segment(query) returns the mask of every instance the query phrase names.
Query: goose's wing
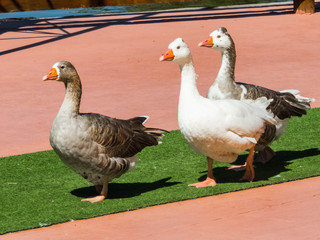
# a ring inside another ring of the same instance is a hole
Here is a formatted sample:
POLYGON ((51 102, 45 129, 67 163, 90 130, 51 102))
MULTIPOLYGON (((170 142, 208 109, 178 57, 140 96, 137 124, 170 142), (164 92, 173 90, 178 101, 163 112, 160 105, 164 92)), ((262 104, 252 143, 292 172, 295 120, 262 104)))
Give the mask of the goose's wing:
POLYGON ((80 116, 86 119, 88 126, 90 136, 93 141, 101 145, 104 149, 104 153, 111 157, 131 157, 135 155, 139 152, 144 148, 148 146, 152 146, 158 144, 157 138, 159 138, 161 134, 151 132, 147 132, 147 129, 143 125, 147 118, 145 117, 140 117, 134 118, 127 120, 123 120, 112 118, 98 114, 90 113, 88 114, 81 114, 80 116))
POLYGON ((215 100, 215 104, 219 109, 219 114, 223 120, 221 120, 221 126, 225 126, 225 128, 231 131, 240 136, 244 136, 248 137, 256 135, 256 132, 260 132, 263 127, 266 123, 275 124, 275 120, 273 118, 273 114, 266 110, 271 101, 264 98, 260 98, 255 100, 247 100, 243 101, 235 100, 215 100))
POLYGON ((280 119, 284 119, 289 118, 293 116, 301 116, 306 114, 306 110, 310 108, 310 101, 304 101, 300 99, 296 98, 296 96, 290 92, 278 92, 273 90, 258 86, 250 84, 243 83, 237 82, 237 85, 241 85, 246 88, 246 92, 244 95, 244 99, 256 99, 260 97, 265 97, 268 99, 273 99, 268 108, 272 113, 280 119))

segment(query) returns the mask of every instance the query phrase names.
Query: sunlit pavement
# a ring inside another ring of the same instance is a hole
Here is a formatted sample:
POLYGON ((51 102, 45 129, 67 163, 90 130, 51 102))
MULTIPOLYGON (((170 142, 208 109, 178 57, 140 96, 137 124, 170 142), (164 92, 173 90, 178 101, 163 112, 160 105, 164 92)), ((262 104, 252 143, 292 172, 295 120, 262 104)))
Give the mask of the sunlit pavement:
MULTIPOLYGON (((205 95, 219 69, 221 62, 220 53, 209 49, 200 48, 196 45, 208 36, 211 31, 222 26, 226 27, 235 41, 237 52, 236 81, 252 83, 277 90, 292 89, 299 89, 302 95, 317 99, 311 107, 319 107, 320 45, 320 12, 312 15, 293 15, 292 4, 278 6, 205 10, 183 10, 168 12, 154 12, 118 15, 13 21, 1 22, 0 49, 1 60, 0 101, 1 116, 0 121, 0 156, 6 156, 51 149, 48 139, 51 125, 64 97, 64 85, 41 81, 43 75, 47 73, 55 62, 62 60, 69 60, 76 66, 83 83, 82 112, 96 112, 118 118, 128 118, 141 115, 150 115, 148 126, 164 128, 169 130, 178 129, 177 118, 177 109, 180 81, 180 75, 177 65, 159 62, 160 55, 165 52, 169 43, 177 37, 183 37, 190 47, 199 77, 198 86, 201 94, 205 95)), ((147 218, 139 215, 152 210, 145 210, 117 215, 109 221, 110 216, 89 220, 86 228, 54 231, 49 229, 59 229, 65 224, 20 233, 15 239, 63 239, 62 235, 66 230, 66 239, 82 239, 95 233, 101 239, 123 239, 126 234, 136 239, 146 238, 153 239, 234 239, 234 235, 251 239, 287 239, 320 239, 318 228, 313 224, 319 220, 319 188, 311 188, 315 182, 319 185, 319 177, 292 183, 273 186, 191 201, 194 205, 187 206, 175 215, 166 213, 166 205, 158 207, 160 213, 153 213, 147 218), (245 205, 247 208, 256 204, 265 211, 249 210, 226 211, 227 206, 231 210, 245 205), (134 217, 134 225, 123 224, 121 218, 127 214, 134 217), (185 224, 183 212, 194 215, 186 217, 191 221, 185 224), (162 226, 153 231, 150 227, 153 220, 154 215, 155 226, 162 226), (227 201, 226 205, 215 205, 222 199, 227 201), (44 233, 41 238, 35 238, 39 232, 44 233), (208 222, 204 217, 209 215, 213 217, 208 222), (89 221, 99 225, 90 227, 89 221), (76 238, 77 231, 83 234, 76 238), (135 220, 137 214, 141 222, 135 220), (136 235, 130 234, 137 229, 136 235), (204 200, 209 205, 202 205, 204 200), (284 197, 279 200, 279 194, 284 197)), ((0 239, 12 239, 12 234, 1 236, 0 239)), ((174 203, 176 207, 186 203, 174 203)), ((69 224, 79 226, 77 221, 69 224)))

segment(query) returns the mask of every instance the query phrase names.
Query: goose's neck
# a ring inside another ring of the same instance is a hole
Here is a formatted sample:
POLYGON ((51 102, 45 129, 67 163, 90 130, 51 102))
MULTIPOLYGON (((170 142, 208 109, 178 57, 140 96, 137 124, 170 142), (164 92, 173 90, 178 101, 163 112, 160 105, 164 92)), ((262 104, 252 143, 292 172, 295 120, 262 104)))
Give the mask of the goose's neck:
POLYGON ((225 82, 226 81, 232 83, 230 82, 234 82, 234 75, 236 59, 236 54, 235 49, 236 48, 232 47, 228 49, 223 51, 222 54, 222 63, 216 79, 217 84, 218 83, 221 81, 225 82))
POLYGON ((190 60, 190 61, 182 65, 180 65, 181 77, 180 99, 180 100, 185 97, 186 98, 199 97, 200 95, 198 90, 196 81, 197 77, 194 66, 192 60, 190 60))
POLYGON ((60 113, 65 115, 66 114, 71 114, 71 115, 75 114, 75 115, 79 113, 80 103, 81 99, 82 89, 81 83, 79 79, 74 79, 73 81, 66 83, 65 82, 66 92, 65 97, 60 109, 59 112, 60 113))
POLYGON ((201 101, 202 96, 200 95, 198 90, 196 81, 197 77, 192 61, 191 61, 183 65, 180 65, 181 75, 181 83, 179 99, 178 110, 178 121, 179 127, 182 132, 185 132, 188 127, 188 120, 194 113, 198 108, 201 101))

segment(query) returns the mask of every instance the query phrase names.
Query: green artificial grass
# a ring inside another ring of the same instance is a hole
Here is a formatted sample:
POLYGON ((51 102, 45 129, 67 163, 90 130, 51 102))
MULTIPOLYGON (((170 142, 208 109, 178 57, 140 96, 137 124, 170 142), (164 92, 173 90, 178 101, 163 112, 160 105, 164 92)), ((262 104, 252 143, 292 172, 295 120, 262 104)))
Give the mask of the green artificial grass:
MULTIPOLYGON (((218 194, 266 185, 280 183, 320 175, 319 126, 320 108, 309 110, 307 115, 300 118, 293 118, 290 122, 285 135, 272 145, 277 155, 266 165, 255 164, 256 174, 255 182, 238 182, 243 172, 227 171, 228 164, 214 162, 214 173, 218 183, 216 187, 197 189, 186 185, 202 180, 206 177, 207 166, 205 156, 194 153, 183 138, 179 131, 173 131, 166 134, 161 145, 144 149, 139 155, 139 161, 134 171, 126 174, 110 183, 108 197, 105 201, 94 204, 87 202, 80 202, 83 198, 95 195, 94 187, 64 165, 53 151, 47 151, 8 157, 0 158, 1 190, 0 200, 1 206, 0 217, 0 234, 26 229, 46 226, 58 223, 147 207, 148 206, 218 194)), ((245 161, 247 153, 243 153, 235 163, 239 164, 245 161)))

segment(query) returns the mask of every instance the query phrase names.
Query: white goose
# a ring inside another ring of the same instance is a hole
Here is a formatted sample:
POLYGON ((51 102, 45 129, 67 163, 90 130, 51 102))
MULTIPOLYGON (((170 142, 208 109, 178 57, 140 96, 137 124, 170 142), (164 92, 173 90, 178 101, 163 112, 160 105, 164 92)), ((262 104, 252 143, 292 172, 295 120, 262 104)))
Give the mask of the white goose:
POLYGON ((294 116, 301 116, 306 114, 306 110, 310 108, 310 103, 315 100, 300 96, 298 90, 286 90, 278 92, 273 90, 254 85, 236 82, 234 76, 236 57, 235 45, 231 37, 228 33, 226 28, 222 27, 211 33, 209 37, 204 41, 199 43, 199 46, 211 48, 220 51, 222 55, 222 63, 217 76, 213 84, 210 88, 207 95, 208 99, 233 99, 242 100, 249 99, 253 100, 262 97, 273 100, 270 104, 268 108, 275 116, 277 123, 275 126, 268 125, 264 133, 261 137, 255 149, 259 152, 256 161, 265 163, 271 159, 276 154, 268 145, 279 138, 284 132, 290 118, 294 116))
POLYGON ((92 198, 83 199, 82 201, 88 201, 93 203, 101 201, 106 198, 108 189, 108 183, 112 180, 133 169, 137 160, 136 154, 148 146, 158 145, 158 140, 163 134, 148 131, 153 130, 158 130, 160 129, 147 128, 143 125, 147 120, 148 116, 142 116, 126 120, 117 119, 94 113, 79 113, 79 110, 82 92, 80 79, 76 70, 70 62, 62 61, 54 64, 51 70, 47 75, 43 77, 43 81, 50 80, 56 80, 65 84, 66 92, 65 98, 55 119, 52 125, 50 136, 50 143, 56 153, 65 164, 79 174, 88 181, 94 184, 100 195, 92 198))
POLYGON ((265 128, 265 124, 274 124, 275 122, 271 113, 266 110, 270 102, 265 98, 260 98, 254 101, 222 100, 211 100, 203 97, 199 94, 196 83, 196 75, 191 54, 187 45, 180 37, 169 45, 169 49, 164 55, 160 57, 160 61, 173 61, 179 65, 181 73, 181 84, 178 111, 178 121, 181 132, 193 150, 207 156, 208 168, 207 178, 205 181, 189 185, 190 186, 200 187, 215 186, 216 184, 212 169, 213 160, 230 163, 236 160, 239 154, 247 149, 251 149, 246 161, 246 171, 242 179, 250 181, 254 180, 254 170, 252 165, 254 153, 254 148, 265 128))

